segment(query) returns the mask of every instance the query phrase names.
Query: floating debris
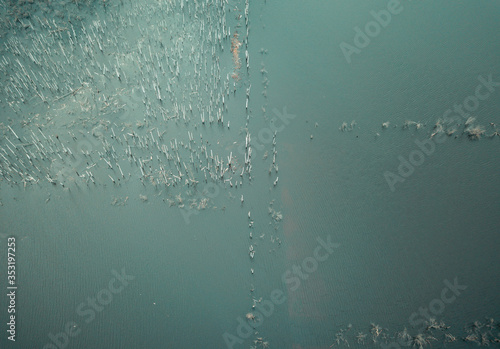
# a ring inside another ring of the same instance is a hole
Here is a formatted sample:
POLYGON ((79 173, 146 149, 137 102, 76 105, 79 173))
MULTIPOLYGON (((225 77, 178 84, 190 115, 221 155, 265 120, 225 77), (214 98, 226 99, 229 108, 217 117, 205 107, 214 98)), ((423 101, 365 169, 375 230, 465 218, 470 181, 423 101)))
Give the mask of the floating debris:
POLYGON ((466 129, 465 131, 470 139, 473 140, 479 140, 484 133, 485 133, 485 129, 481 126, 472 126, 472 125, 467 128, 466 129))
MULTIPOLYGON (((243 187, 252 180, 252 157, 263 148, 253 140, 250 126, 253 91, 249 80, 254 59, 248 45, 250 33, 249 1, 245 0, 245 7, 241 10, 225 1, 168 1, 118 2, 113 8, 106 2, 73 2, 70 7, 82 15, 76 18, 69 13, 45 17, 44 10, 16 20, 4 19, 2 26, 6 31, 0 51, 0 97, 6 122, 0 124, 0 184, 27 189, 48 188, 53 191, 106 192, 113 206, 127 206, 129 197, 122 194, 136 188, 140 202, 151 204, 156 201, 188 215, 208 208, 224 210, 237 202, 239 194, 242 207, 244 203, 243 187), (238 145, 244 142, 244 151, 237 153, 238 145), (244 53, 246 69, 241 68, 244 53)), ((262 160, 272 162, 270 170, 278 173, 277 131, 266 149, 262 160)), ((266 102, 261 108, 266 114, 268 75, 263 61, 259 73, 266 102)), ((250 259, 254 259, 257 247, 270 242, 254 239, 249 248, 250 259)), ((271 217, 274 222, 282 221, 282 213, 273 211, 271 217)), ((268 348, 268 342, 258 337, 257 344, 268 348)), ((249 228, 253 228, 253 217, 248 210, 249 228)), ((254 204, 252 195, 244 205, 254 204)), ((268 49, 261 49, 262 60, 268 49)))
POLYGON ((124 198, 118 197, 113 197, 113 199, 111 203, 112 206, 124 206, 126 205, 129 198, 128 196, 124 198))
POLYGON ((356 121, 353 120, 349 125, 347 122, 343 122, 339 128, 340 131, 344 132, 349 131, 353 131, 355 126, 356 126, 356 121))

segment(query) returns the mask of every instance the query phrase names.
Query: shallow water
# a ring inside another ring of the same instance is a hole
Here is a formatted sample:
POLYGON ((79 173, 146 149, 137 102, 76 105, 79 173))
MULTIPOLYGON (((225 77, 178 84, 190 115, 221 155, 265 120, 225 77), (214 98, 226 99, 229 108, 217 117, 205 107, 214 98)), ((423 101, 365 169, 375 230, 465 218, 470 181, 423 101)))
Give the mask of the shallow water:
MULTIPOLYGON (((480 344, 498 346, 499 330, 498 270, 499 136, 492 136, 500 123, 500 92, 494 84, 469 117, 445 118, 446 110, 464 102, 488 76, 500 82, 499 49, 496 38, 498 4, 402 2, 396 15, 348 62, 340 46, 342 42, 353 45, 355 30, 374 20, 370 11, 386 10, 390 1, 359 3, 346 2, 259 1, 248 3, 248 71, 245 56, 246 42, 245 1, 198 1, 71 3, 59 14, 63 2, 49 5, 0 3, 2 14, 1 102, 0 257, 7 269, 7 238, 16 238, 16 343, 2 335, 0 347, 87 348, 251 348, 405 347, 424 333, 423 347, 474 347, 480 344), (236 70, 230 44, 237 30, 241 68, 236 70), (431 317, 447 325, 429 330, 431 317), (476 141, 471 131, 478 125, 484 131, 476 141), (116 272, 131 276, 119 285, 116 272), (406 327, 411 336, 397 342, 406 327), (388 184, 388 172, 400 181, 388 184), (397 166, 408 161, 413 170, 397 166), (251 150, 245 146, 248 133, 251 150), (428 316, 418 314, 428 308, 428 316)), ((8 323, 7 301, 4 297, 0 315, 8 323)), ((0 286, 7 291, 7 278, 1 277, 0 286)))

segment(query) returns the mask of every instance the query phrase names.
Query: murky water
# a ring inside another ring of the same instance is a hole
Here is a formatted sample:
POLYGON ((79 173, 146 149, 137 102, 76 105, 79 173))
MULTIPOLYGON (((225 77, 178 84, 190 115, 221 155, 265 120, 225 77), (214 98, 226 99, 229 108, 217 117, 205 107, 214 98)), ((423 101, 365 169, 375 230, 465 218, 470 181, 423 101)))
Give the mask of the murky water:
MULTIPOLYGON (((15 337, 5 324, 0 347, 85 348, 215 348, 444 347, 498 346, 499 341, 498 256, 499 156, 500 74, 496 3, 452 2, 435 4, 385 1, 358 3, 347 2, 171 0, 167 1, 26 2, 0 1, 1 21, 0 96, 0 254, 2 268, 7 271, 9 237, 15 237, 15 337)), ((2 297, 0 318, 7 325, 10 297, 2 297)), ((0 287, 8 294, 7 276, 1 272, 0 287)))

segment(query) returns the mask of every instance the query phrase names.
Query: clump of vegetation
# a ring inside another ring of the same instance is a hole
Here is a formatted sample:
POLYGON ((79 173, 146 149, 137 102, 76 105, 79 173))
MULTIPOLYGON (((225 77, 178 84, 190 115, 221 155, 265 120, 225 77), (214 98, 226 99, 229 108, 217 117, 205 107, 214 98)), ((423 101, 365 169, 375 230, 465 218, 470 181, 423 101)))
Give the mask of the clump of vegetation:
POLYGON ((471 125, 465 129, 465 131, 470 139, 473 140, 479 140, 484 133, 485 133, 485 129, 481 126, 475 126, 471 125))

